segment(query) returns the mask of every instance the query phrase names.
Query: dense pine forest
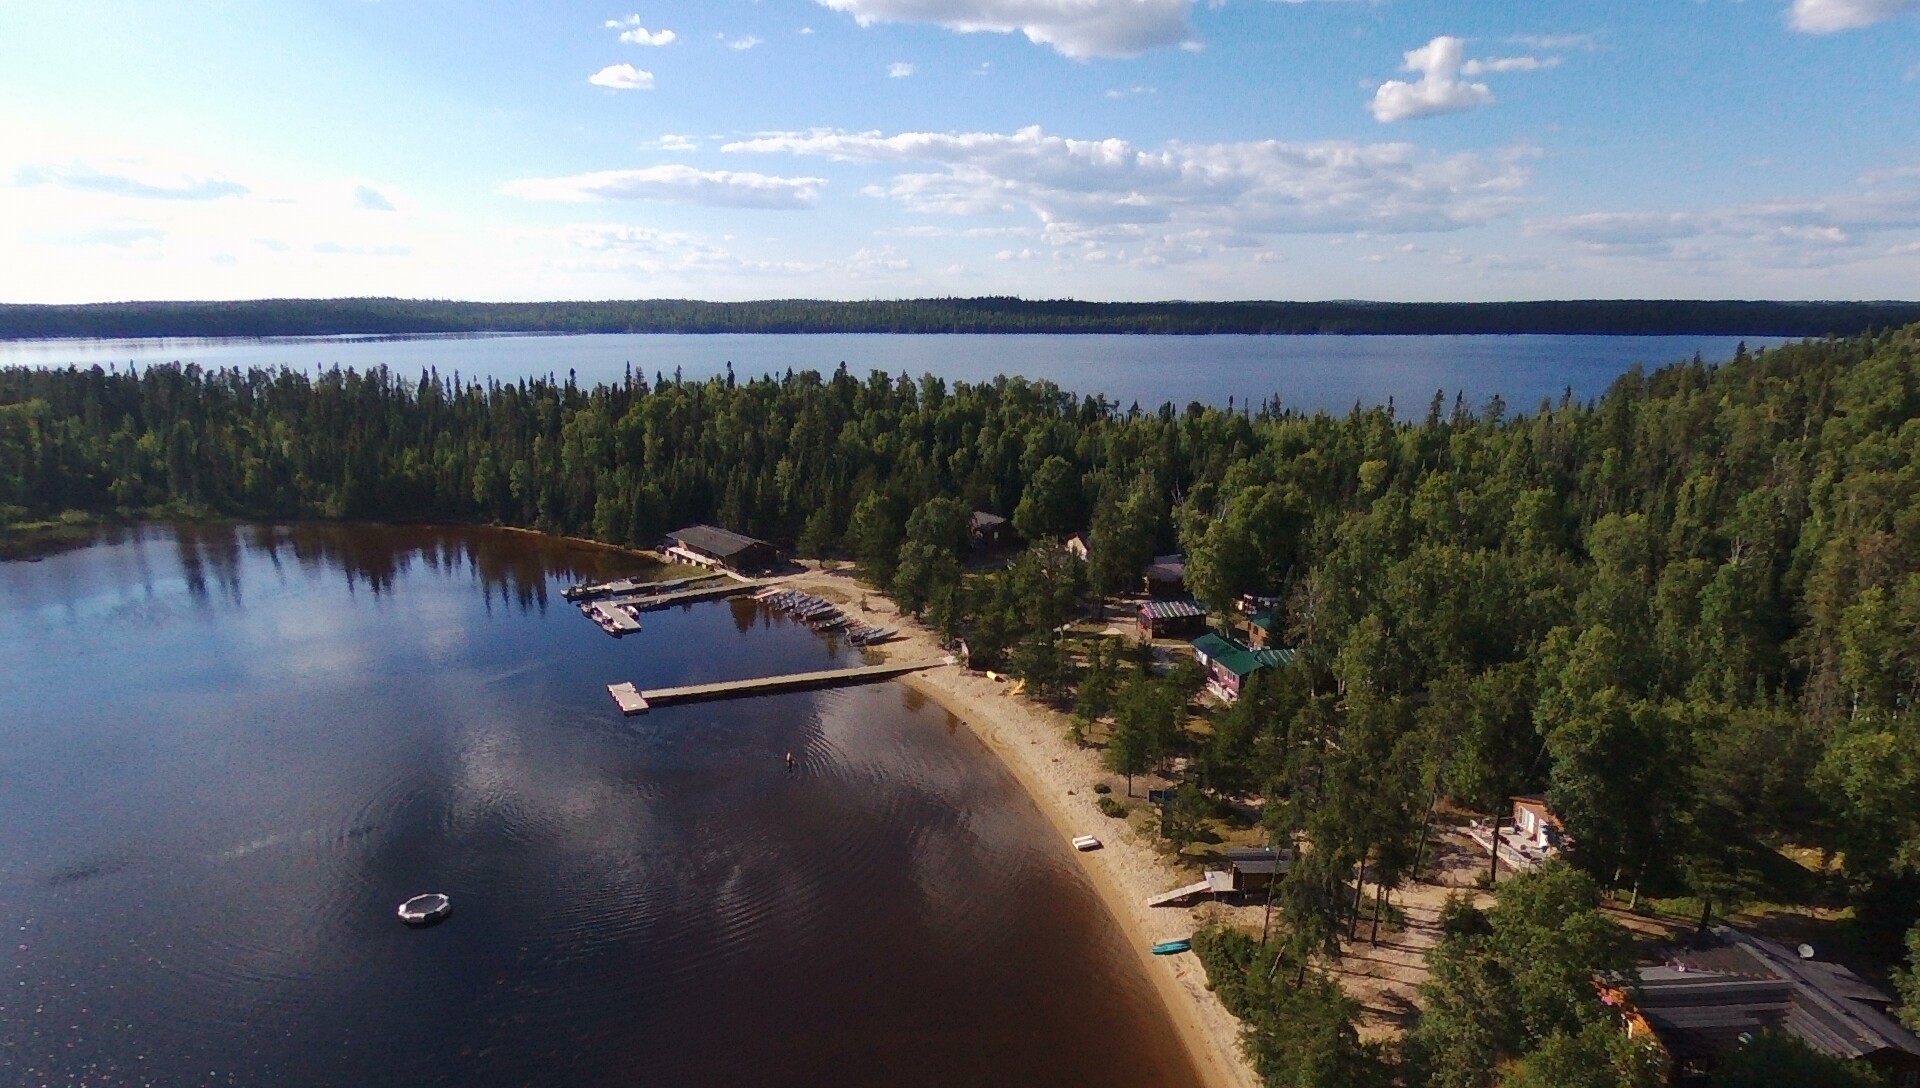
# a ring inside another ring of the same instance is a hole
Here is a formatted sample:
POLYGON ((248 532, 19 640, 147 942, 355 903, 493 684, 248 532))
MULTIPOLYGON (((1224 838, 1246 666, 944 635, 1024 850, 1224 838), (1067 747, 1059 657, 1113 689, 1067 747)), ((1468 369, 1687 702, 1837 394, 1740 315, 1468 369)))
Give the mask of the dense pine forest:
MULTIPOLYGON (((686 381, 644 373, 592 390, 555 380, 477 384, 444 374, 242 372, 180 367, 0 371, 0 523, 153 513, 495 522, 642 545, 682 522, 711 521, 815 555, 849 555, 904 606, 967 642, 977 662, 1010 669, 1105 736, 1116 770, 1131 773, 1175 752, 1193 756, 1195 803, 1258 796, 1273 839, 1312 843, 1282 887, 1274 941, 1215 934, 1201 946, 1272 1084, 1639 1084, 1646 1076, 1608 1031, 1587 979, 1620 961, 1620 940, 1593 911, 1604 889, 1624 903, 1684 896, 1707 917, 1784 896, 1845 908, 1861 940, 1894 961, 1920 901, 1920 325, 1624 375, 1594 403, 1464 404, 1438 395, 1418 419, 1377 408, 1336 415, 1171 406, 1145 412, 1012 378, 976 385, 842 372, 686 381), (1391 888, 1416 865, 1436 802, 1484 813, 1543 789, 1576 843, 1574 866, 1519 880, 1490 915, 1459 906, 1434 966, 1426 1019, 1396 1053, 1358 1043, 1338 990, 1310 965, 1361 918, 1354 873, 1391 888), (1121 647, 1071 640, 1058 629, 1086 597, 1134 587, 1147 556, 1185 549, 1191 588, 1216 609, 1250 591, 1281 596, 1290 658, 1199 729, 1181 713, 1195 677, 1150 669, 1121 647), (1000 572, 966 571, 964 517, 974 508, 1008 514, 1032 545, 1000 572), (1060 539, 1090 530, 1090 562, 1066 559, 1060 539)), ((1920 986, 1900 975, 1910 1009, 1920 1007, 1920 986)))
POLYGON ((1722 300, 1584 300, 1496 303, 1276 302, 1272 301, 1120 303, 988 297, 857 301, 791 299, 732 302, 657 300, 490 303, 382 298, 344 299, 275 299, 223 302, 136 302, 71 305, 0 305, 0 338, 89 337, 186 337, 519 332, 582 333, 835 333, 1414 334, 1671 334, 1800 337, 1846 335, 1920 320, 1920 302, 1789 302, 1722 300))

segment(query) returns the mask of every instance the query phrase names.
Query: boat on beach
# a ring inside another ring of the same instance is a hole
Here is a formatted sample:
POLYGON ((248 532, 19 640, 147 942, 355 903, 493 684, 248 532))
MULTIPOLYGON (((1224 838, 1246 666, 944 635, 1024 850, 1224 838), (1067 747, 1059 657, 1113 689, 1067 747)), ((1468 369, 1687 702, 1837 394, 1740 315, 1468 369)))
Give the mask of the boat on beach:
POLYGON ((1162 942, 1154 945, 1151 950, 1153 955, 1160 956, 1177 954, 1191 950, 1191 939, 1176 939, 1162 942))

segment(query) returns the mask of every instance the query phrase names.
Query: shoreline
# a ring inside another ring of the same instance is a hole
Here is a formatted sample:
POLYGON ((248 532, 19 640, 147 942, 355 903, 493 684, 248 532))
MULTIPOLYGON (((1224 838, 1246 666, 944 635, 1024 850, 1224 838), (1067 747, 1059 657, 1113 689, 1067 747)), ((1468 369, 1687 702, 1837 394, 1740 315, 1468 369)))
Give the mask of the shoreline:
MULTIPOLYGON (((1127 822, 1100 813, 1092 785, 1109 777, 1095 750, 1075 747, 1066 738, 1067 716, 1009 693, 1007 686, 955 665, 912 674, 898 681, 936 703, 961 722, 1013 776, 1058 835, 1061 850, 1074 854, 1082 872, 1136 956, 1205 1088, 1260 1088, 1260 1079, 1239 1048, 1241 1025, 1206 985, 1205 970, 1192 954, 1156 958, 1149 949, 1156 942, 1189 936, 1202 923, 1203 908, 1145 907, 1147 897, 1192 881, 1135 834, 1127 822), (1102 849, 1083 853, 1071 850, 1070 838, 1091 832, 1102 840, 1102 849)), ((882 652, 935 659, 946 652, 924 624, 900 613, 888 597, 856 581, 850 571, 829 572, 811 569, 782 581, 831 600, 866 619, 898 627, 899 634, 882 652)))

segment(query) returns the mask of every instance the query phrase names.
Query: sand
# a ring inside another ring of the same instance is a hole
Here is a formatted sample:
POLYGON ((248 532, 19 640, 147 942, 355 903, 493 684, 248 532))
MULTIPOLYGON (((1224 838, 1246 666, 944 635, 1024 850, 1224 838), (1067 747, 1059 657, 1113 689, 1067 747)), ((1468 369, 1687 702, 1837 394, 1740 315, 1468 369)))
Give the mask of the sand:
MULTIPOLYGON (((1154 957, 1149 948, 1160 941, 1186 937, 1220 912, 1216 906, 1147 908, 1145 899, 1197 879, 1167 859, 1123 822, 1100 813, 1092 785, 1112 780, 1095 751, 1077 747, 1067 739, 1068 717, 1009 691, 1009 685, 957 666, 947 666, 913 675, 901 681, 935 701, 961 720, 1012 772, 1059 834, 1060 850, 1074 854, 1157 990, 1203 1084, 1210 1088, 1258 1088, 1259 1079, 1238 1048, 1240 1023, 1207 988, 1204 969, 1192 954, 1154 957), (1086 854, 1073 851, 1068 840, 1082 834, 1095 834, 1105 846, 1086 854)), ((891 601, 842 572, 812 571, 782 581, 835 602, 861 620, 899 628, 899 637, 882 648, 887 657, 903 660, 935 659, 945 654, 934 632, 898 612, 891 601)))

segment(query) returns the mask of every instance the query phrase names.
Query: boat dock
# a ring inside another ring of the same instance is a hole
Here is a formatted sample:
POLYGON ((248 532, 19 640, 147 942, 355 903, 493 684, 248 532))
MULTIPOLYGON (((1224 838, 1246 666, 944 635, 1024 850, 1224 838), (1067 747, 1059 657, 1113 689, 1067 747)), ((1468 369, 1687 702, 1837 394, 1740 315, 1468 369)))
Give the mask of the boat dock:
POLYGON ((641 691, 632 683, 610 684, 608 689, 624 715, 646 713, 652 706, 711 699, 754 696, 796 690, 842 686, 877 681, 939 666, 947 662, 931 660, 809 672, 641 691))
POLYGON ((659 610, 675 605, 733 596, 761 589, 772 583, 762 580, 739 582, 728 580, 717 584, 648 595, 617 597, 601 602, 605 605, 622 608, 635 612, 659 610))

